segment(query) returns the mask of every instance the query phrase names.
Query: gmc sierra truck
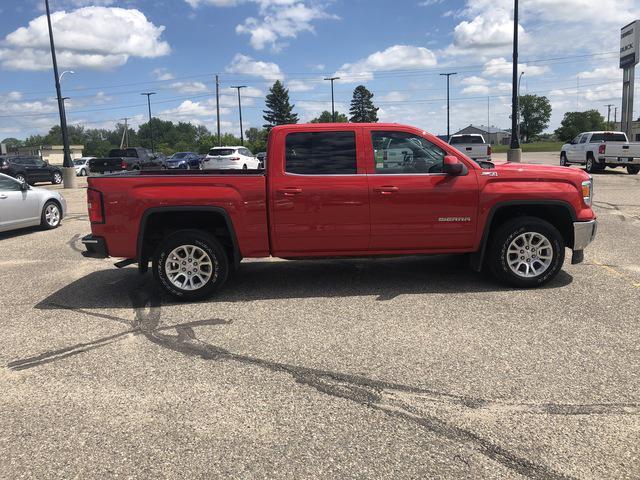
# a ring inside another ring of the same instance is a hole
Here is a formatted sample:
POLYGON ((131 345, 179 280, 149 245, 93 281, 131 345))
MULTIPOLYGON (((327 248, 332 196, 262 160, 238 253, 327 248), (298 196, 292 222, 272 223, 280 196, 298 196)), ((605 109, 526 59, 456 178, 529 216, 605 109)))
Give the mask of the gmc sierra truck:
POLYGON ((560 165, 565 166, 575 163, 585 165, 587 173, 595 173, 603 171, 607 166, 615 168, 620 166, 627 169, 628 174, 634 175, 640 173, 640 143, 629 143, 626 134, 622 132, 614 132, 594 131, 581 133, 568 143, 562 146, 560 157, 560 165))
POLYGON ((596 218, 591 207, 593 190, 592 178, 582 171, 550 166, 511 164, 483 167, 433 135, 419 129, 395 124, 313 124, 276 126, 269 134, 267 170, 142 171, 121 175, 90 177, 87 194, 92 233, 83 238, 86 257, 123 257, 116 267, 136 263, 142 273, 151 265, 156 280, 170 295, 189 300, 207 297, 224 284, 230 271, 244 258, 273 256, 285 259, 458 253, 469 254, 472 268, 488 267, 498 279, 518 287, 540 286, 555 277, 564 263, 565 247, 573 249, 572 263, 583 261, 583 251, 596 234, 596 218), (409 150, 407 162, 384 164, 385 156, 373 148, 401 143, 409 150))
POLYGON ((476 161, 482 162, 484 161, 489 162, 491 161, 492 149, 491 145, 485 142, 484 137, 480 134, 453 134, 449 140, 449 144, 469 157, 476 161))

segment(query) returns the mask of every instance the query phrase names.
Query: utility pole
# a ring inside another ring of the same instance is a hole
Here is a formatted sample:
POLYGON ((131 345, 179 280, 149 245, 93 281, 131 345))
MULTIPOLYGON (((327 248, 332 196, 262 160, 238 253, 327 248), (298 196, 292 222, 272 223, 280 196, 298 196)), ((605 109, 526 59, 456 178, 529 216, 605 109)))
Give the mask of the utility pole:
POLYGON ((141 93, 141 95, 145 95, 147 96, 148 104, 149 126, 150 135, 151 141, 151 150, 153 154, 154 152, 154 145, 153 128, 151 120, 152 120, 151 111, 150 100, 150 96, 156 94, 156 92, 144 92, 146 93, 141 93))
POLYGON ((232 86, 229 88, 233 88, 237 89, 238 97, 239 118, 240 124, 240 134, 241 144, 243 147, 244 143, 244 137, 242 119, 241 95, 241 93, 240 92, 242 88, 246 88, 246 86, 242 85, 238 85, 240 86, 232 86))
POLYGON ((614 124, 617 124, 617 112, 618 108, 617 105, 614 109, 614 124))
POLYGON ((518 127, 517 126, 518 133, 517 137, 519 142, 520 138, 520 108, 519 104, 520 90, 522 77, 525 73, 526 72, 521 72, 520 76, 519 76, 517 89, 518 103, 517 123, 518 127))
POLYGON ((518 88, 518 6, 518 0, 514 0, 514 26, 513 43, 512 66, 512 87, 511 138, 510 148, 506 159, 510 162, 521 162, 521 155, 522 153, 518 136, 518 113, 519 109, 518 88))
POLYGON ((455 75, 458 73, 456 72, 452 72, 448 73, 440 73, 440 76, 446 76, 447 80, 447 138, 451 137, 450 136, 450 76, 455 75))
POLYGON ((328 78, 324 78, 325 81, 330 81, 331 83, 331 95, 332 115, 332 122, 335 123, 336 121, 335 111, 334 100, 334 81, 340 79, 340 77, 330 77, 328 78))
POLYGON ((491 144, 490 129, 490 98, 488 95, 487 100, 487 129, 488 143, 491 144))
POLYGON ((218 147, 222 146, 221 141, 220 117, 219 94, 219 78, 217 74, 215 75, 216 87, 216 106, 217 128, 217 133, 218 147))
POLYGON ((121 119, 124 120, 124 126, 123 133, 120 146, 120 149, 127 148, 129 147, 129 142, 128 123, 128 119, 130 119, 130 117, 125 117, 121 119))
POLYGON ((608 105, 604 105, 608 108, 607 119, 607 123, 610 123, 610 118, 611 108, 615 105, 611 104, 606 104, 608 105))
POLYGON ((45 5, 50 43, 54 77, 59 111, 63 144, 63 174, 64 188, 75 188, 76 184, 76 178, 75 169, 71 160, 65 110, 64 109, 64 101, 62 98, 55 48, 50 12, 49 1, 45 0, 45 5))

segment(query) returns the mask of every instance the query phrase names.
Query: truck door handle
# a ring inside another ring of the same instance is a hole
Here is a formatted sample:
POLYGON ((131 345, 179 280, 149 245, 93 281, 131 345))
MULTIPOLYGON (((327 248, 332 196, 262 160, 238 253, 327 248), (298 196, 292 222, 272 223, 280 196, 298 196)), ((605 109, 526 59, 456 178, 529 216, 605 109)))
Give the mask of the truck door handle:
POLYGON ((285 196, 293 196, 302 193, 302 188, 298 187, 287 187, 280 189, 277 191, 285 196))
POLYGON ((389 195, 399 191, 399 188, 395 186, 382 186, 374 189, 374 191, 382 195, 389 195))
POLYGON ((4 199, 8 198, 7 195, 3 194, 0 194, 0 199, 4 199))
POLYGON ((471 151, 472 149, 472 147, 466 147, 466 151, 471 151))

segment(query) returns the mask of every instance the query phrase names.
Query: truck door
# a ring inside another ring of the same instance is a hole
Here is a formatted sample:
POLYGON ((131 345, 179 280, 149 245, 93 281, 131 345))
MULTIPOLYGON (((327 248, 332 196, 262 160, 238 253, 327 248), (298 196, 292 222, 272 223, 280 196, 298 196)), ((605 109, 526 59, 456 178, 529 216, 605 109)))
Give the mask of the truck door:
POLYGON ((443 173, 445 151, 419 134, 392 127, 364 132, 367 155, 368 178, 371 203, 371 235, 370 250, 379 251, 417 251, 467 249, 473 246, 476 232, 478 209, 478 185, 476 176, 473 172, 460 176, 449 176, 443 173), (406 153, 401 166, 385 163, 384 159, 389 157, 382 150, 389 144, 401 146, 406 153))
POLYGON ((362 155, 360 128, 350 127, 339 129, 328 127, 328 130, 281 130, 270 145, 269 158, 269 174, 271 247, 274 255, 284 257, 313 252, 316 256, 342 253, 367 251, 370 225, 368 185, 362 155))

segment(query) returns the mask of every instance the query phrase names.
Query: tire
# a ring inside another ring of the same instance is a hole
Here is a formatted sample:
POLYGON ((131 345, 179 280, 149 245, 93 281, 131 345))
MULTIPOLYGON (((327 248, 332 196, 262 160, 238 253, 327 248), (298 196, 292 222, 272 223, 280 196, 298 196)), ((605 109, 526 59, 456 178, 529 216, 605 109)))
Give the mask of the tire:
POLYGON ((558 230, 551 224, 539 218, 525 216, 510 220, 498 227, 496 231, 492 234, 487 257, 488 265, 494 276, 500 281, 519 288, 528 288, 541 286, 553 279, 559 272, 564 262, 565 250, 564 239, 558 230), (544 259, 540 251, 551 258, 544 259), (532 243, 535 249, 531 248, 532 243))
POLYGON ((80 174, 80 176, 86 176, 87 174, 86 169, 82 168, 84 169, 81 169, 80 174))
POLYGON ((25 176, 22 174, 16 174, 14 178, 22 183, 24 183, 26 180, 25 176))
POLYGON ((592 156, 588 156, 586 160, 586 171, 589 173, 595 173, 596 171, 596 166, 594 158, 592 156))
POLYGON ((224 285, 229 274, 229 260, 226 252, 216 238, 205 232, 198 230, 181 230, 169 236, 161 243, 153 257, 153 272, 156 280, 164 290, 178 299, 189 301, 207 298, 224 285), (194 266, 194 260, 199 260, 205 258, 212 264, 208 267, 203 264, 194 266), (166 269, 173 264, 179 270, 172 272, 166 269), (189 275, 189 267, 194 275, 189 275), (198 276, 199 281, 195 281, 198 276))
POLYGON ((640 171, 640 166, 636 165, 627 165, 627 173, 630 175, 635 175, 639 173, 640 171))
POLYGON ((244 164, 242 168, 243 170, 247 170, 248 168, 246 164, 244 164))
POLYGON ((54 172, 52 178, 52 184, 53 184, 57 185, 62 183, 63 179, 62 178, 62 174, 59 172, 54 172))
POLYGON ((41 215, 41 227, 48 230, 54 229, 60 226, 62 219, 62 213, 60 205, 54 201, 47 201, 43 207, 41 215))
POLYGON ((569 166, 565 151, 560 154, 560 166, 565 166, 565 167, 569 166))

